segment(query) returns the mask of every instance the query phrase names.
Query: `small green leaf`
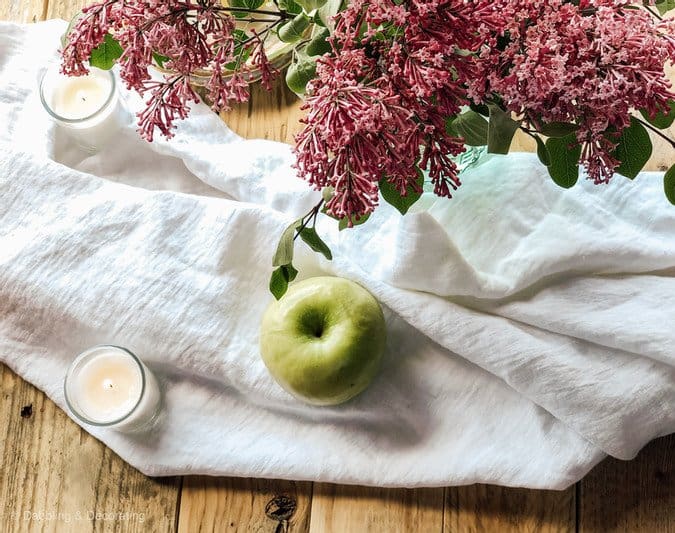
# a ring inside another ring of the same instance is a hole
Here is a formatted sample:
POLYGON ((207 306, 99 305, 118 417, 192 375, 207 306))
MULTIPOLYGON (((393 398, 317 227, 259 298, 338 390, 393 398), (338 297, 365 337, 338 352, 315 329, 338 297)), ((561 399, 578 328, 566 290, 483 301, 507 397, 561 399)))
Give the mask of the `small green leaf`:
MULTIPOLYGON (((370 213, 358 218, 352 218, 352 228, 363 224, 370 218, 370 213)), ((339 232, 349 228, 349 221, 346 217, 339 220, 339 226, 338 224, 339 232)))
POLYGON ((301 230, 300 235, 303 241, 308 244, 313 251, 323 254, 328 260, 332 260, 332 255, 331 251, 324 241, 320 238, 318 234, 314 228, 306 227, 301 230))
POLYGON ((155 62, 160 68, 164 68, 164 64, 165 62, 170 60, 170 58, 166 56, 159 54, 155 52, 152 52, 152 57, 155 62))
POLYGON ((650 118, 649 114, 645 110, 641 110, 641 113, 647 122, 659 129, 668 129, 675 121, 675 100, 670 102, 670 112, 667 114, 662 113, 658 113, 654 118, 650 118))
POLYGON ((300 41, 303 37, 305 32, 310 24, 310 19, 304 13, 300 13, 282 26, 280 28, 278 32, 278 36, 281 41, 287 43, 294 43, 300 41))
POLYGON ((490 117, 488 131, 488 153, 501 154, 503 155, 508 154, 512 140, 521 123, 512 120, 508 113, 504 111, 497 105, 491 104, 488 106, 490 113, 490 117))
POLYGON ((316 58, 313 59, 305 55, 296 52, 296 61, 289 66, 285 78, 287 86, 295 93, 300 96, 304 95, 306 89, 307 83, 315 77, 316 71, 316 58))
POLYGON ((418 170, 418 177, 416 182, 418 186, 418 191, 411 185, 407 185, 407 194, 403 197, 397 188, 396 188, 384 178, 380 180, 379 185, 380 193, 385 201, 396 208, 404 216, 411 206, 421 197, 424 178, 422 172, 418 170))
POLYGON ((615 172, 633 180, 643 168, 651 156, 653 148, 651 140, 647 131, 637 119, 631 117, 631 125, 622 132, 620 139, 613 155, 617 159, 622 163, 615 172))
POLYGON ((544 124, 539 128, 539 132, 545 136, 550 137, 554 137, 558 138, 566 136, 577 131, 579 127, 575 124, 562 122, 552 122, 550 123, 544 124))
MULTIPOLYGON (((250 10, 254 10, 260 8, 265 2, 265 0, 229 0, 230 7, 245 9, 250 10)), ((243 11, 232 11, 231 14, 238 18, 244 18, 250 16, 250 13, 243 11)))
POLYGON ((279 9, 289 14, 294 14, 292 15, 298 14, 302 12, 302 7, 293 0, 278 0, 279 9))
POLYGON ((579 159, 581 155, 581 147, 577 141, 575 133, 561 138, 551 138, 547 140, 546 147, 550 155, 550 164, 547 168, 550 175, 554 182, 561 187, 566 188, 572 188, 576 183, 579 176, 579 159))
POLYGON ((665 194, 667 198, 671 204, 675 205, 675 164, 665 173, 664 180, 664 188, 665 194))
POLYGON ((541 163, 547 167, 551 165, 551 157, 549 151, 544 142, 537 134, 534 137, 537 144, 537 154, 539 159, 541 163))
POLYGON ((321 56, 332 51, 331 44, 327 40, 330 34, 328 29, 323 28, 310 40, 305 49, 305 53, 309 56, 321 56))
POLYGON ((295 2, 301 6, 306 13, 310 13, 315 10, 322 8, 326 4, 327 0, 295 0, 295 2))
POLYGON ((325 27, 330 28, 333 28, 332 17, 334 16, 339 12, 343 4, 343 0, 328 0, 323 6, 318 9, 317 14, 318 21, 316 21, 325 27))
POLYGON ((468 111, 455 117, 451 117, 446 124, 446 130, 451 135, 463 138, 466 145, 471 146, 484 146, 488 144, 488 121, 478 113, 474 111, 468 111))
POLYGON ((675 9, 675 0, 661 0, 654 3, 657 8, 660 14, 662 15, 669 11, 673 9, 675 9))
POLYGON ((273 271, 269 284, 269 290, 275 297, 278 300, 287 292, 288 284, 296 278, 298 272, 291 263, 286 265, 283 265, 273 271))
POLYGON ((293 258, 294 240, 296 230, 301 224, 303 220, 299 219, 289 225, 282 234, 278 244, 277 249, 273 258, 273 266, 277 267, 280 266, 290 264, 293 258))
POLYGON ((114 65, 116 61, 123 54, 123 49, 117 40, 110 34, 106 34, 102 43, 91 51, 90 62, 91 66, 104 70, 110 70, 114 65))

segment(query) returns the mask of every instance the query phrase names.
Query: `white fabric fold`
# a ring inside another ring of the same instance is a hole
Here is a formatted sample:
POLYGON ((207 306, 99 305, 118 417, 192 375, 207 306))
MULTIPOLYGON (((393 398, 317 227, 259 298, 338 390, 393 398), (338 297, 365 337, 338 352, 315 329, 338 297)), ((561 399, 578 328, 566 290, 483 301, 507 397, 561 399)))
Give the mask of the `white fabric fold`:
MULTIPOLYGON (((370 389, 350 403, 336 408, 310 408, 286 394, 268 375, 257 351, 260 315, 272 298, 267 289, 273 251, 281 230, 318 198, 293 172, 290 146, 268 141, 239 139, 204 105, 196 105, 190 119, 180 124, 175 139, 146 144, 137 137, 131 116, 113 146, 93 157, 79 153, 48 120, 37 98, 37 79, 56 55, 62 20, 27 26, 0 23, 0 311, 0 359, 64 407, 62 385, 67 365, 80 350, 102 342, 122 344, 139 354, 159 376, 166 399, 162 422, 150 435, 130 436, 95 428, 86 428, 141 471, 154 475, 203 474, 302 479, 387 486, 435 486, 481 482, 542 488, 563 488, 577 480, 608 453, 628 460, 651 439, 675 431, 675 280, 675 210, 664 200, 658 173, 643 173, 633 182, 618 177, 606 188, 583 182, 567 192, 557 188, 531 154, 492 157, 463 176, 464 184, 452 201, 425 196, 405 218, 384 204, 365 225, 341 233, 328 218, 319 225, 336 258, 331 263, 299 247, 297 261, 303 277, 329 273, 354 279, 369 289, 385 306, 389 335, 383 370, 370 389)), ((140 105, 135 96, 124 93, 131 111, 140 105)))

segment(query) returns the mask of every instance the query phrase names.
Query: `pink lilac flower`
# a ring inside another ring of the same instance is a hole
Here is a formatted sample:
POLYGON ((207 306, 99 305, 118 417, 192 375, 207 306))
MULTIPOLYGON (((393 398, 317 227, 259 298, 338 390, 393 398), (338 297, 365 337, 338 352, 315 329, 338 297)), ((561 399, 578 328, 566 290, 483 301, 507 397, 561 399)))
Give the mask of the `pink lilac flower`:
POLYGON ((463 140, 451 137, 446 131, 444 118, 456 114, 466 102, 464 85, 476 66, 465 55, 478 48, 481 42, 475 28, 478 24, 492 26, 496 17, 492 2, 451 0, 414 1, 403 3, 387 0, 374 1, 354 0, 335 19, 335 30, 332 40, 334 55, 319 59, 316 79, 311 83, 304 107, 308 112, 303 122, 305 126, 296 139, 297 168, 300 175, 316 188, 332 186, 335 192, 326 207, 331 216, 347 219, 350 224, 373 211, 378 203, 379 180, 386 179, 404 196, 411 191, 420 192, 419 169, 427 170, 437 195, 449 197, 460 184, 457 168, 450 157, 464 151, 463 140))
POLYGON ((583 0, 576 4, 562 0, 503 0, 497 4, 504 15, 501 29, 497 33, 485 28, 481 31, 486 42, 479 55, 477 75, 469 80, 469 95, 477 103, 498 94, 507 108, 536 129, 544 123, 557 122, 573 122, 579 125, 577 140, 582 146, 582 159, 589 178, 596 183, 607 183, 620 163, 612 154, 622 131, 630 125, 631 109, 646 109, 652 116, 659 111, 666 111, 675 94, 664 72, 664 65, 675 56, 674 21, 658 21, 644 9, 635 9, 628 0, 583 0))
MULTIPOLYGON (((193 75, 210 68, 211 75, 206 85, 214 111, 228 110, 231 102, 242 102, 249 98, 248 84, 241 73, 242 65, 232 74, 226 73, 237 60, 235 46, 235 19, 218 0, 106 0, 87 7, 69 35, 62 53, 62 69, 64 73, 74 75, 87 74, 87 62, 93 49, 100 45, 108 33, 113 34, 123 48, 123 53, 119 60, 121 77, 129 88, 148 96, 146 102, 147 108, 138 114, 140 134, 149 141, 153 139, 155 129, 167 137, 171 137, 175 120, 187 118, 190 102, 199 99, 189 83, 193 75), (159 80, 150 74, 154 57, 162 57, 165 68, 173 71, 159 80)), ((253 35, 246 43, 240 43, 240 53, 247 49, 253 52, 253 64, 261 71, 264 85, 271 89, 271 82, 279 74, 270 64, 264 51, 264 41, 271 30, 267 28, 253 35)), ((270 25, 283 19, 283 15, 270 19, 270 25)))

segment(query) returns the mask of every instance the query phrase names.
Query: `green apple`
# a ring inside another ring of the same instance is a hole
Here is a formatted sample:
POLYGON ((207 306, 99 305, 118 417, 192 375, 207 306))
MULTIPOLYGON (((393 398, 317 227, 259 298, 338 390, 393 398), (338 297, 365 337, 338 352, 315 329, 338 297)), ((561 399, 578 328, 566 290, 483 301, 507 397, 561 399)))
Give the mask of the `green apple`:
POLYGON ((262 319, 260 338, 260 347, 263 360, 271 374, 282 387, 295 396, 307 402, 318 405, 333 405, 345 402, 363 391, 376 375, 385 347, 386 328, 382 309, 377 301, 366 289, 347 279, 336 277, 315 277, 293 284, 281 299, 270 304, 262 319))

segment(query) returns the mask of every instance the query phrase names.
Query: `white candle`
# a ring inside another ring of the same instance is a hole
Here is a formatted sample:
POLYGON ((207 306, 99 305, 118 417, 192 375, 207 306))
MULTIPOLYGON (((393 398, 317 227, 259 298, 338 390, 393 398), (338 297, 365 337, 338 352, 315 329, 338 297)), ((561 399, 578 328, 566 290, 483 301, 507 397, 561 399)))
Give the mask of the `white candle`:
POLYGON ((40 85, 40 93, 42 104, 55 122, 62 129, 82 148, 92 153, 101 150, 119 129, 125 118, 125 113, 117 94, 115 77, 112 71, 105 71, 91 67, 87 76, 71 77, 60 74, 57 66, 53 66, 45 72, 40 85))
POLYGON ((137 357, 125 349, 107 345, 101 345, 90 349, 79 355, 71 365, 67 373, 65 383, 65 394, 67 403, 73 413, 81 420, 90 425, 105 426, 123 430, 136 430, 150 426, 158 416, 161 394, 155 377, 137 357))

